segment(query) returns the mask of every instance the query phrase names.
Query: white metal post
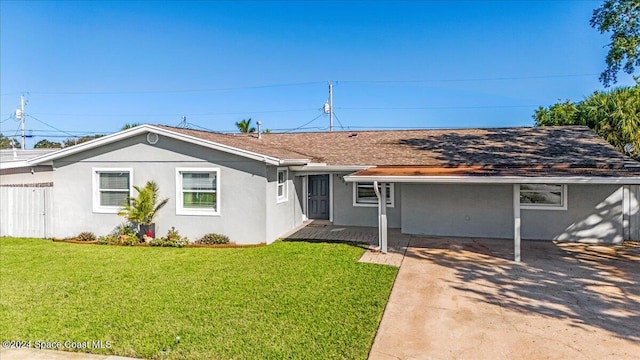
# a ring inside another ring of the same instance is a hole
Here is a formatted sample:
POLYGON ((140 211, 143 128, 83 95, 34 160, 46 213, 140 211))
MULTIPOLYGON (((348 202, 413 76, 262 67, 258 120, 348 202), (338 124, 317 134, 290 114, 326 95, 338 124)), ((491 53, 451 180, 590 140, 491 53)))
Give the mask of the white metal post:
POLYGON ((381 239, 381 249, 380 249, 382 253, 387 253, 387 216, 386 211, 387 207, 386 202, 386 183, 381 183, 381 192, 380 196, 378 200, 380 205, 381 213, 380 217, 381 239))
POLYGON ((513 184, 513 200, 514 222, 514 261, 520 262, 521 258, 521 226, 520 203, 520 184, 513 184))

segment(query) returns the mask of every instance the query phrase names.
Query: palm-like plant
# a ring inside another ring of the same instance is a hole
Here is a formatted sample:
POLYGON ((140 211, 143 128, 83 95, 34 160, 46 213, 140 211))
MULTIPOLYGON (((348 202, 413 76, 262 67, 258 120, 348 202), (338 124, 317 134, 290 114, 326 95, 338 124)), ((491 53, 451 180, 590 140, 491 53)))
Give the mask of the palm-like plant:
POLYGON ((240 121, 235 123, 236 126, 241 133, 252 133, 256 131, 255 127, 251 127, 251 118, 247 119, 244 119, 240 121))
POLYGON ((136 198, 129 197, 125 203, 122 210, 117 214, 125 217, 131 222, 140 225, 149 225, 153 224, 153 220, 158 211, 166 205, 169 199, 165 198, 160 200, 158 195, 159 189, 157 184, 153 181, 148 181, 144 187, 134 186, 134 188, 138 193, 136 198))

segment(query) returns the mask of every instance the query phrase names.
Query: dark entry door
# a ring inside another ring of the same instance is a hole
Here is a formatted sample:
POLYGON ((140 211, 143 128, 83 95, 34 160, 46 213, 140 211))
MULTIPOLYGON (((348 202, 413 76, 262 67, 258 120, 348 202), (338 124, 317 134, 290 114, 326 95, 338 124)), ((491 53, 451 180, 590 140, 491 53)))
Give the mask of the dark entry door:
POLYGON ((329 175, 310 175, 308 178, 308 188, 309 192, 308 197, 308 213, 307 215, 309 219, 325 220, 329 220, 329 175))

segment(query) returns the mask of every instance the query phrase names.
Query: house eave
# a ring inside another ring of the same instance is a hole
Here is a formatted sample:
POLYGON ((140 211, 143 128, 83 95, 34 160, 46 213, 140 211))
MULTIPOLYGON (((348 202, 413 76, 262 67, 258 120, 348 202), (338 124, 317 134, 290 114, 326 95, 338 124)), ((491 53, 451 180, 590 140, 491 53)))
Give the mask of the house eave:
POLYGON ((546 183, 569 184, 604 184, 627 185, 640 185, 640 177, 636 176, 622 177, 571 176, 466 176, 361 176, 352 174, 344 177, 345 182, 372 182, 376 181, 390 183, 420 183, 443 184, 537 184, 546 183))

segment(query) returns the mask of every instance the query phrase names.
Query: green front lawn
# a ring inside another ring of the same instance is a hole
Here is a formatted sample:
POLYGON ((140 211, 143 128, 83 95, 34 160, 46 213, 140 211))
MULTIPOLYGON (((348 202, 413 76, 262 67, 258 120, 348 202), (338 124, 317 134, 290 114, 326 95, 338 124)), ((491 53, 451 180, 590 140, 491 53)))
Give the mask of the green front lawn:
POLYGON ((357 263, 364 249, 344 244, 281 242, 262 248, 224 249, 128 247, 67 244, 35 239, 0 238, 0 339, 5 340, 60 342, 71 341, 79 343, 95 340, 110 342, 111 348, 84 349, 79 351, 146 358, 178 359, 283 358, 337 358, 366 359, 397 271, 394 267, 357 263))

